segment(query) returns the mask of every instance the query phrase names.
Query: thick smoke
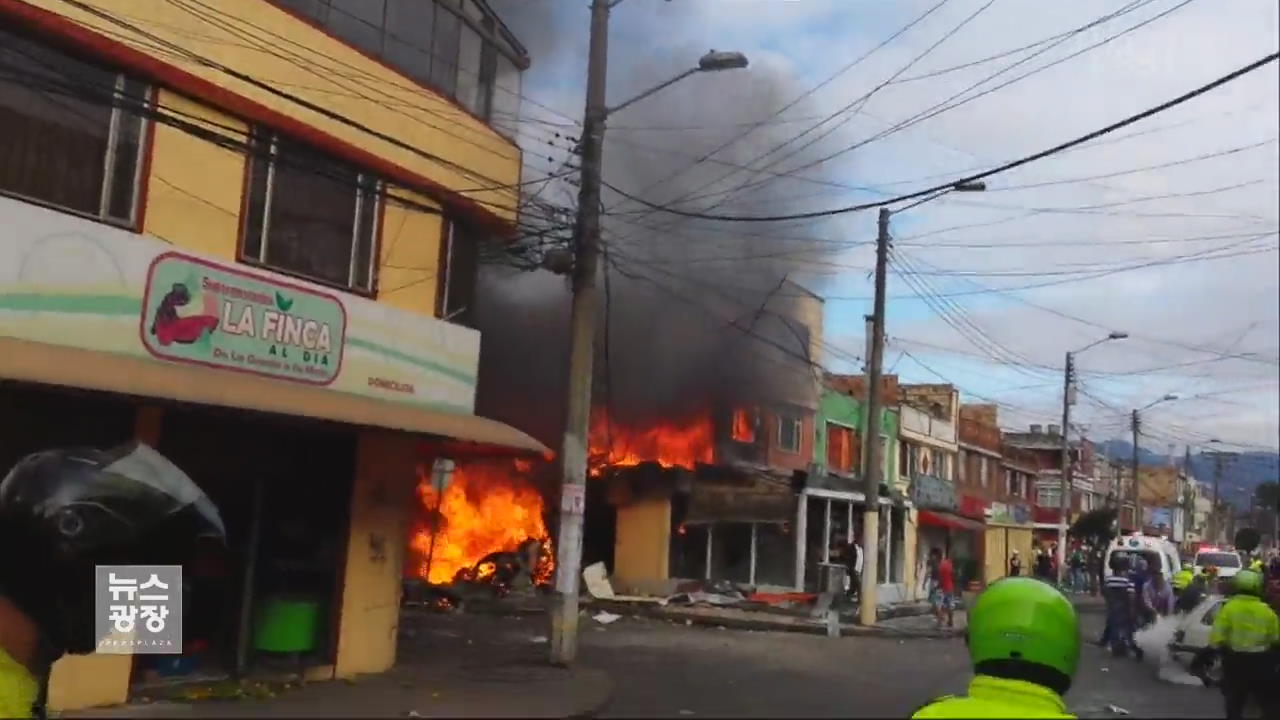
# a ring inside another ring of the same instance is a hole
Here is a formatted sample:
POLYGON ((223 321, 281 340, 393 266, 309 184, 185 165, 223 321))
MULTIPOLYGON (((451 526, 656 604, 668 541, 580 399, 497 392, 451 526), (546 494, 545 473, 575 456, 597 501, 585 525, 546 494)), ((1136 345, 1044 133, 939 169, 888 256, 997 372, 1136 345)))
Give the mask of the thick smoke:
MULTIPOLYGON (((818 307, 802 286, 814 287, 809 272, 831 252, 815 225, 714 223, 653 212, 606 189, 604 229, 607 309, 599 321, 594 396, 618 423, 634 426, 735 406, 809 399, 822 341, 795 318, 801 307, 818 307)), ((734 166, 757 165, 762 154, 809 126, 803 122, 778 123, 777 117, 703 163, 697 160, 798 97, 807 87, 775 59, 753 56, 751 70, 696 75, 611 117, 605 151, 606 183, 653 201, 704 210, 723 197, 714 193, 771 177, 737 170, 734 166)), ((478 412, 518 425, 556 448, 563 423, 570 299, 567 278, 544 271, 522 271, 496 264, 482 267, 475 318, 483 335, 478 412)), ((515 33, 529 44, 535 66, 586 46, 586 13, 552 17, 534 8, 555 4, 523 3, 512 13, 503 3, 495 4, 515 33), (553 52, 551 59, 538 57, 539 46, 553 52), (564 44, 548 42, 548 37, 565 38, 564 44)), ((616 42, 611 54, 610 99, 615 104, 690 66, 710 48, 689 46, 627 62, 638 48, 616 42)), ((815 184, 779 179, 715 206, 715 212, 755 214, 830 204, 830 196, 806 203, 792 198, 815 194, 815 184)), ((575 187, 563 187, 542 197, 568 205, 576 201, 575 187)), ((802 101, 781 117, 812 117, 821 111, 802 101)), ((549 133, 531 127, 524 145, 529 148, 549 133)), ((785 170, 798 162, 793 158, 774 169, 785 170)), ((537 97, 528 79, 525 93, 537 97)), ((581 80, 562 85, 580 88, 581 80)))

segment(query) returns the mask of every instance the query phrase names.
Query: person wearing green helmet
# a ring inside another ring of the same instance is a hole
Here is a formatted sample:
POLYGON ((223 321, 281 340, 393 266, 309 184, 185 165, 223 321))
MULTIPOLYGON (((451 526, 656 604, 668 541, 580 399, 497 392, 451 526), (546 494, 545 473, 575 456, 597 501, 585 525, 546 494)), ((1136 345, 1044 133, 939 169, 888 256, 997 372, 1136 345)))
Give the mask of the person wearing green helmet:
POLYGON ((948 696, 931 701, 913 714, 912 718, 1075 718, 1067 711, 1062 697, 1069 688, 1077 668, 1080 649, 1078 619, 1074 608, 1064 595, 1051 585, 1032 578, 1009 577, 994 582, 978 597, 970 611, 965 637, 975 674, 965 696, 948 696))
POLYGON ((1228 720, 1242 717, 1248 698, 1253 697, 1263 706, 1266 717, 1280 717, 1280 708, 1276 707, 1275 676, 1276 655, 1280 650, 1280 620, 1275 611, 1262 601, 1263 587, 1262 575, 1252 570, 1242 570, 1231 578, 1231 598, 1224 604, 1214 620, 1209 642, 1210 648, 1222 654, 1222 686, 1228 720))

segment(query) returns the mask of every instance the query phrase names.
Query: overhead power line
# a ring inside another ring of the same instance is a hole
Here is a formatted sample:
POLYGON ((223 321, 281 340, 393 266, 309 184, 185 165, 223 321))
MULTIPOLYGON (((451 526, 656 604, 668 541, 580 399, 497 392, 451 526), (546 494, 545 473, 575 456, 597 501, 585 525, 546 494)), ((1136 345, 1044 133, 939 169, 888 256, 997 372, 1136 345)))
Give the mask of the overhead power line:
POLYGON ((730 222, 776 222, 834 216, 880 207, 915 199, 950 189, 955 186, 972 183, 1042 159, 1110 133, 1175 107, 1270 64, 1280 57, 1280 53, 1272 53, 1264 57, 1175 98, 1099 129, 1052 147, 981 172, 913 192, 886 199, 825 210, 800 213, 759 216, 745 216, 694 212, 652 202, 621 190, 608 183, 604 183, 614 192, 658 211, 689 218, 730 222))

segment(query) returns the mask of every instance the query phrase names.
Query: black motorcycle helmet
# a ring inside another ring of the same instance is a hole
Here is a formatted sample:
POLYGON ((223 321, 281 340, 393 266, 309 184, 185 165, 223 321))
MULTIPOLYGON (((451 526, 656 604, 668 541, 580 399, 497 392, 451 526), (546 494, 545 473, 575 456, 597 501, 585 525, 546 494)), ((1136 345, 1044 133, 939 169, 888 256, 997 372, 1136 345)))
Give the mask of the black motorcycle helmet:
POLYGON ((225 545, 225 528, 216 507, 186 474, 146 444, 132 443, 109 451, 84 448, 47 450, 19 460, 0 485, 0 592, 34 621, 50 662, 65 653, 82 654, 93 652, 97 644, 94 613, 95 565, 181 565, 189 559, 197 543, 203 540, 225 545))

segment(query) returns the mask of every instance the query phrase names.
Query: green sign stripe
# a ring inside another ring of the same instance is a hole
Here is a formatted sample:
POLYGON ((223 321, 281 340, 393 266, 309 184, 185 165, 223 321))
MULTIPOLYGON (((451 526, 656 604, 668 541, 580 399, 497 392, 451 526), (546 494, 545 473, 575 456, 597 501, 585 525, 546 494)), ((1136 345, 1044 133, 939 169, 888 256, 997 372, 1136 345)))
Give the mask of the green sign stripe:
MULTIPOLYGON (((140 298, 123 295, 99 295, 15 293, 0 295, 0 310, 39 312, 54 312, 72 314, 115 315, 139 315, 142 311, 142 302, 140 298)), ((374 342, 348 336, 346 344, 394 359, 453 378, 473 386, 476 381, 475 373, 457 369, 437 362, 426 360, 374 342)))
POLYGON ((0 294, 0 309, 4 310, 42 312, 56 312, 72 314, 120 315, 139 315, 142 310, 142 303, 140 298, 121 295, 89 295, 19 293, 15 294, 0 294))
POLYGON ((413 356, 395 349, 366 340, 348 336, 345 343, 351 347, 356 347, 401 361, 412 365, 439 373, 471 385, 475 385, 476 379, 475 374, 449 367, 439 363, 413 356))

